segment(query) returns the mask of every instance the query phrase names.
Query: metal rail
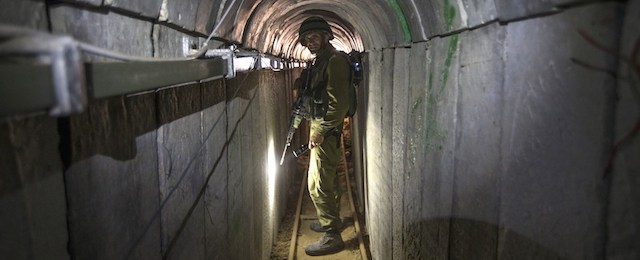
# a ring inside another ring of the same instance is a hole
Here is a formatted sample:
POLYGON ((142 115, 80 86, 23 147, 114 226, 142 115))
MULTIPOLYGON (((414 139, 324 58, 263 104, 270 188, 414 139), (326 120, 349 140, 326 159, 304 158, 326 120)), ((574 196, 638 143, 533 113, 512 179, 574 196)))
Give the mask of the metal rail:
MULTIPOLYGON (((146 91, 183 83, 195 82, 219 78, 223 78, 227 73, 227 61, 221 58, 184 61, 127 62, 100 62, 84 64, 84 73, 88 83, 86 93, 89 98, 98 99, 107 97, 146 91)), ((54 75, 50 65, 5 64, 0 64, 0 116, 6 116, 23 113, 37 112, 52 108, 56 102, 55 83, 52 79, 54 75)))
POLYGON ((344 141, 344 135, 341 135, 341 141, 340 139, 341 144, 342 156, 343 169, 345 169, 345 177, 347 185, 347 189, 351 210, 353 215, 355 232, 359 241, 359 247, 362 259, 370 259, 370 257, 366 248, 362 234, 362 231, 359 222, 358 215, 356 211, 352 193, 350 180, 348 166, 346 159, 344 141))
MULTIPOLYGON (((354 221, 354 227, 359 243, 359 250, 361 255, 361 259, 371 259, 366 248, 361 229, 352 194, 351 185, 349 178, 348 164, 347 164, 345 152, 344 139, 342 134, 340 139, 341 155, 341 163, 345 172, 347 191, 350 207, 354 221)), ((297 240, 300 222, 303 199, 303 195, 306 187, 307 174, 304 175, 301 185, 296 208, 289 251, 288 260, 295 260, 296 258, 297 240)))
POLYGON ((66 116, 83 111, 87 104, 87 100, 140 92, 176 85, 220 78, 224 76, 233 77, 235 72, 233 62, 235 48, 225 49, 206 49, 206 42, 202 48, 187 57, 171 58, 137 57, 118 53, 78 41, 68 36, 50 34, 46 32, 8 25, 0 24, 0 89, 0 116, 6 116, 47 110, 51 116, 66 116), (83 63, 82 52, 129 62, 101 62, 83 63), (212 59, 196 59, 204 56, 212 59))
POLYGON ((225 61, 219 58, 213 59, 185 61, 147 62, 122 62, 100 63, 92 63, 86 64, 89 84, 93 91, 92 98, 101 98, 150 90, 166 86, 198 81, 211 78, 220 78, 224 77, 227 70, 225 61))
POLYGON ((290 248, 287 260, 295 260, 295 254, 296 250, 298 233, 300 220, 300 216, 302 208, 303 194, 304 196, 305 189, 307 182, 307 174, 304 174, 303 180, 302 180, 296 208, 295 217, 290 243, 290 248))
POLYGON ((44 110, 54 106, 55 99, 51 74, 49 66, 41 65, 12 65, 0 64, 0 115, 4 116, 22 112, 32 112, 44 110))

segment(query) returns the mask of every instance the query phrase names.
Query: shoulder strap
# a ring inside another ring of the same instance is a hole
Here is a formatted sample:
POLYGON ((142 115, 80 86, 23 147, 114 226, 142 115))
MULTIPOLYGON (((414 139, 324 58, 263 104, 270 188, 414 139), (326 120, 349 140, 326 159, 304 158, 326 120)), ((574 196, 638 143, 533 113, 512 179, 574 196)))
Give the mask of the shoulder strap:
MULTIPOLYGON (((353 80, 354 78, 354 71, 352 63, 351 65, 351 60, 348 55, 344 52, 340 51, 336 51, 327 57, 325 61, 324 60, 322 64, 318 64, 323 67, 321 67, 321 71, 322 75, 325 75, 327 66, 330 59, 337 55, 340 55, 348 62, 350 70, 349 77, 349 83, 348 87, 349 97, 349 108, 347 112, 346 117, 351 117, 355 114, 357 107, 357 95, 353 80)), ((326 84, 324 84, 325 89, 326 91, 326 84)))
MULTIPOLYGON (((327 55, 324 59, 315 61, 317 62, 317 66, 321 66, 318 68, 320 68, 319 72, 321 72, 323 76, 324 75, 325 75, 329 60, 335 56, 340 54, 350 65, 350 60, 348 56, 345 52, 341 51, 334 51, 331 55, 327 55)), ((350 75, 350 81, 353 75, 353 73, 350 74, 350 75)), ((351 69, 351 64, 350 67, 351 69)))

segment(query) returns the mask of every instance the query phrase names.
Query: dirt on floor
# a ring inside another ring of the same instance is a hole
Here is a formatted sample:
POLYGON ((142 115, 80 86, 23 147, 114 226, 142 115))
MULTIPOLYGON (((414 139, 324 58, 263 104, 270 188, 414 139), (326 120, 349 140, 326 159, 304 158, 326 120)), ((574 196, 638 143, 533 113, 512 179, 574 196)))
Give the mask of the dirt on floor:
MULTIPOLYGON (((367 259, 361 255, 360 248, 360 243, 355 230, 354 220, 353 216, 357 215, 361 230, 365 230, 364 221, 361 214, 353 214, 347 192, 344 164, 341 163, 338 170, 341 179, 343 194, 341 201, 341 214, 343 221, 344 227, 341 234, 345 244, 345 250, 338 253, 325 256, 315 257, 309 256, 304 253, 304 247, 318 240, 323 235, 310 230, 309 225, 317 219, 314 207, 305 185, 301 212, 298 230, 297 241, 295 249, 295 259, 319 259, 348 260, 367 259)), ((272 249, 271 259, 288 259, 290 249, 292 232, 296 213, 297 201, 304 176, 307 172, 308 168, 308 156, 302 156, 295 161, 297 166, 296 173, 296 177, 292 183, 288 190, 288 197, 286 213, 280 225, 275 244, 272 249)), ((351 138, 348 121, 345 122, 344 141, 345 151, 351 186, 352 191, 355 190, 355 182, 353 164, 351 161, 351 138)), ((366 250, 368 251, 368 236, 363 232, 362 236, 364 240, 366 250)), ((354 193, 354 203, 358 203, 354 193)), ((354 205, 356 209, 359 207, 354 205)))

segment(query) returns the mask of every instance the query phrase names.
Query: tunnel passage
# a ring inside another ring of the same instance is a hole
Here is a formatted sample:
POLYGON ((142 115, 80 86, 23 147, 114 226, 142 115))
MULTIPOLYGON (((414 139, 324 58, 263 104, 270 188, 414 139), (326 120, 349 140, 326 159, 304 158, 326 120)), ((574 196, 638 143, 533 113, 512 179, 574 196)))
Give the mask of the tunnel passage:
POLYGON ((272 151, 282 146, 293 97, 292 83, 301 71, 294 65, 310 57, 297 42, 297 27, 308 15, 326 16, 342 49, 364 51, 366 78, 358 91, 360 104, 354 123, 357 198, 362 202, 373 259, 637 259, 639 211, 636 173, 640 151, 638 141, 638 32, 640 1, 556 0, 549 1, 399 0, 339 1, 335 0, 225 1, 205 0, 108 0, 22 1, 0 0, 0 53, 1 77, 0 169, 0 255, 13 259, 161 259, 267 259, 290 183, 287 167, 279 168, 277 175, 267 170, 272 151), (252 71, 239 72, 232 78, 223 73, 231 56, 205 57, 197 60, 118 62, 80 49, 78 53, 86 83, 77 100, 61 103, 77 109, 67 114, 57 114, 50 70, 55 64, 23 56, 34 51, 14 42, 31 30, 43 33, 33 46, 47 48, 52 38, 63 41, 71 54, 79 42, 130 56, 150 58, 183 58, 203 47, 250 58, 252 71), (259 62, 268 58, 286 65, 276 68, 259 62))

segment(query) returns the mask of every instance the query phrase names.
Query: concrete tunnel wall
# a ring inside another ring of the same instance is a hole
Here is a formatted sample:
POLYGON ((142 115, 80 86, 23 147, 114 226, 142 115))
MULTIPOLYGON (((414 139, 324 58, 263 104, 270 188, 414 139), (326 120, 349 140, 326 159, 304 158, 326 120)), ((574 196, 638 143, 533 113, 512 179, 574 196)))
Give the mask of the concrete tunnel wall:
MULTIPOLYGON (((90 101, 90 106, 81 114, 58 119, 43 114, 21 115, 3 119, 0 128, 1 173, 0 178, 0 259, 268 259, 279 222, 285 212, 283 206, 291 179, 287 166, 283 167, 274 187, 270 187, 266 173, 268 150, 280 154, 288 126, 287 118, 292 104, 291 86, 298 69, 278 72, 260 71, 238 74, 235 79, 210 81, 129 96, 120 96, 90 101), (269 201, 270 192, 274 193, 274 202, 269 201)), ((101 6, 101 0, 94 3, 45 5, 44 1, 3 1, 0 22, 44 30, 50 25, 52 33, 68 34, 79 40, 132 55, 162 57, 183 56, 185 41, 187 46, 202 40, 202 35, 194 32, 193 19, 186 15, 169 23, 155 23, 148 18, 157 17, 161 0, 154 6, 147 2, 112 1, 110 6, 101 6)), ((186 7, 179 5, 170 7, 173 15, 186 7)), ((106 60, 98 57, 85 57, 89 60, 106 60)))
MULTIPOLYGON (((607 172, 613 145, 632 132, 638 117, 638 100, 632 97, 638 86, 625 78, 638 78, 638 71, 618 70, 617 50, 637 64, 632 50, 638 41, 638 1, 631 1, 627 6, 610 2, 571 6, 558 13, 529 10, 494 9, 482 15, 486 17, 511 17, 514 21, 482 24, 471 30, 451 30, 422 42, 399 48, 386 48, 368 51, 368 81, 364 146, 366 160, 367 218, 373 259, 634 259, 638 257, 637 230, 638 217, 637 192, 630 190, 630 185, 635 185, 639 158, 637 137, 620 149, 612 172, 607 172)), ((461 10, 452 7, 450 21, 456 20, 461 10)))
MULTIPOLYGON (((637 259, 640 252, 637 178, 640 150, 637 137, 619 148, 612 173, 605 173, 613 146, 629 133, 638 117, 637 82, 634 66, 638 57, 632 57, 638 37, 640 0, 618 3, 603 1, 527 1, 527 5, 502 0, 479 2, 462 0, 466 9, 457 1, 428 1, 412 12, 406 1, 399 1, 410 23, 426 22, 429 26, 410 28, 413 37, 409 43, 389 39, 381 48, 376 41, 366 45, 368 75, 358 116, 365 159, 361 186, 365 187, 367 227, 374 259, 443 259, 450 258, 503 259, 637 259), (578 29, 635 63, 622 62, 578 33, 578 29)), ((133 96, 122 96, 93 101, 85 113, 61 119, 40 115, 19 115, 0 123, 0 166, 3 170, 0 194, 0 255, 16 259, 114 258, 267 259, 289 179, 284 178, 278 183, 275 215, 269 215, 264 167, 268 143, 273 133, 276 153, 280 152, 290 101, 290 83, 297 73, 260 71, 228 81, 222 80, 133 96)), ((90 43, 134 55, 163 57, 183 55, 187 46, 200 42, 213 25, 208 18, 218 11, 212 1, 168 1, 166 21, 158 24, 162 1, 75 1, 47 6, 44 2, 1 0, 0 22, 66 34, 90 43)), ((364 39, 383 38, 379 35, 363 35, 364 39)))
POLYGON ((2 256, 11 259, 160 259, 268 259, 278 221, 283 213, 284 195, 290 182, 289 178, 280 178, 275 188, 275 205, 269 206, 266 165, 269 142, 281 143, 286 130, 278 115, 286 112, 290 104, 281 103, 287 93, 271 88, 286 86, 285 77, 278 78, 274 73, 263 71, 226 82, 217 81, 180 87, 132 97, 116 97, 96 102, 84 113, 59 121, 41 115, 2 123, 3 151, 14 150, 11 154, 3 153, 4 185, 2 200, 2 256))

